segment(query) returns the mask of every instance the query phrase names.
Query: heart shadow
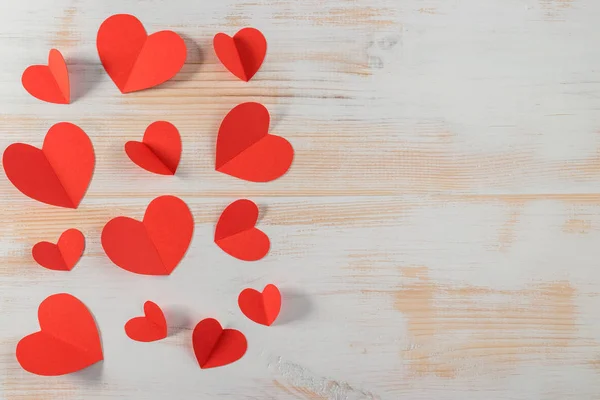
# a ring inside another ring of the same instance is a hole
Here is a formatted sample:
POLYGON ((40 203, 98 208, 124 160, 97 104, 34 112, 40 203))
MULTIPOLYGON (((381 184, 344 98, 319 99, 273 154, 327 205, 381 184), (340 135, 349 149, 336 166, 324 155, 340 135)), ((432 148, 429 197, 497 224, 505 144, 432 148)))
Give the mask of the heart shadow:
POLYGON ((164 313, 167 321, 168 331, 168 336, 175 336, 179 334, 183 331, 192 329, 190 325, 192 321, 191 320, 189 311, 185 307, 181 306, 172 306, 165 308, 164 313))
POLYGON ((73 58, 67 58, 67 63, 69 71, 69 76, 71 91, 71 99, 74 103, 89 93, 104 79, 105 75, 104 69, 100 63, 92 60, 73 58))
POLYGON ((281 289, 282 305, 279 316, 273 324, 273 326, 283 325, 304 319, 311 313, 314 307, 313 303, 305 292, 302 292, 295 289, 281 289))

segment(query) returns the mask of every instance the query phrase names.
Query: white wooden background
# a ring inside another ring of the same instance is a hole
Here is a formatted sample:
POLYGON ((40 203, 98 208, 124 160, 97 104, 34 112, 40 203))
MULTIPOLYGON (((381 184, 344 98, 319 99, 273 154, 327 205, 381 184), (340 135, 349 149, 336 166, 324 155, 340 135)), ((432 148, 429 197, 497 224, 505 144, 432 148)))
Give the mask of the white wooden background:
POLYGON ((434 399, 438 400, 507 399, 600 399, 600 1, 589 0, 2 0, 0 7, 0 149, 18 141, 39 145, 51 124, 66 120, 80 125, 92 138, 97 158, 96 171, 84 201, 76 211, 47 206, 24 197, 2 176, 0 183, 0 398, 4 400, 183 399, 434 399), (109 219, 120 214, 140 218, 150 200, 162 194, 180 195, 191 207, 196 223, 194 239, 186 257, 170 277, 144 277, 116 268, 100 247, 100 230, 109 219), (38 377, 21 370, 14 356, 17 340, 39 328, 35 310, 44 297, 57 292, 72 292, 92 310, 101 331, 105 361, 82 372, 55 378, 38 377), (94 41, 101 21, 115 13, 132 13, 142 20, 149 32, 170 28, 184 36, 189 48, 188 63, 173 81, 151 90, 122 96, 100 66, 94 41), (261 101, 272 112, 272 131, 291 140, 297 154, 288 175, 268 184, 246 183, 214 171, 214 146, 219 123, 228 110, 243 101, 261 101), (270 235, 273 251, 258 263, 241 262, 223 253, 211 240, 219 212, 233 199, 249 197, 261 206, 260 228, 270 235), (146 125, 160 118, 179 127, 185 148, 177 177, 157 177, 133 165, 123 151, 124 142, 141 138, 146 125), (191 327, 207 316, 245 332, 250 346, 244 358, 228 367, 200 370, 191 350, 191 327), (219 30, 231 34, 246 26, 255 26, 265 33, 269 47, 264 66, 249 84, 235 79, 216 59, 210 42, 219 30), (69 64, 75 101, 69 106, 45 104, 26 94, 19 81, 26 66, 44 62, 51 47, 61 49, 69 64), (35 265, 29 250, 39 240, 56 240, 61 231, 74 227, 83 230, 87 241, 86 253, 75 270, 61 274, 35 265), (261 288, 269 282, 282 288, 284 307, 277 325, 267 329, 248 320, 237 310, 237 294, 245 287, 261 288), (123 324, 141 311, 147 298, 166 308, 171 334, 165 341, 149 344, 133 342, 124 335, 123 324))

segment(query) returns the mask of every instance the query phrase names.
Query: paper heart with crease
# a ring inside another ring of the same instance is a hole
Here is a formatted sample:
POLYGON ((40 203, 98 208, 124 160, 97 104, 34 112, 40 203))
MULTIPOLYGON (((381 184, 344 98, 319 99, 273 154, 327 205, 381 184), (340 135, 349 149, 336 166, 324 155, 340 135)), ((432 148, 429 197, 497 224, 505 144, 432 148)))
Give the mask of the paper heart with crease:
POLYGON ((142 142, 134 141, 128 141, 125 145, 125 150, 129 158, 137 165, 146 170, 157 174, 166 175, 174 175, 177 169, 180 159, 182 148, 181 138, 176 127, 170 123, 165 121, 156 121, 148 126, 143 137, 142 142))
POLYGON ((54 49, 50 49, 48 60, 48 65, 37 65, 29 66, 24 72, 21 80, 23 86, 28 93, 40 100, 52 103, 63 104, 70 104, 70 85, 67 65, 60 51, 54 49))
POLYGON ((146 301, 144 304, 144 317, 136 317, 128 321, 125 326, 125 329, 127 336, 136 341, 145 342, 150 342, 159 340, 167 337, 167 324, 164 314, 159 306, 151 301, 146 301))
POLYGON ((264 35, 258 30, 254 28, 248 27, 240 30, 232 37, 224 33, 220 33, 216 34, 213 40, 213 45, 216 55, 224 66, 233 74, 240 79, 247 82, 251 79, 260 68, 266 55, 267 45, 264 35))
POLYGON ((245 261, 255 261, 261 259, 268 253, 270 246, 270 241, 267 235, 263 232, 255 227, 258 219, 259 211, 258 206, 252 201, 245 199, 240 199, 228 205, 222 213, 217 223, 214 238, 215 243, 224 251, 232 256, 245 261))
POLYGON ((270 326, 275 321, 279 314, 281 307, 281 294, 277 287, 273 284, 269 284, 263 289, 262 293, 252 288, 248 288, 243 290, 238 297, 238 304, 243 314, 251 320, 262 325, 270 326))
POLYGON ((93 173, 95 159, 93 146, 87 134, 77 126, 67 122, 61 122, 52 126, 46 134, 41 150, 31 145, 20 143, 11 144, 3 153, 3 167, 8 178, 15 187, 25 195, 38 201, 52 205, 69 208, 77 208, 87 189, 93 173))
POLYGON ((16 356, 21 367, 27 371, 38 375, 51 376, 63 375, 81 370, 103 360, 103 354, 97 327, 93 317, 84 304, 74 296, 64 293, 49 296, 40 305, 38 309, 38 316, 40 331, 26 336, 17 343, 16 356))
POLYGON ((32 255, 34 259, 38 264, 47 269, 65 271, 70 271, 75 265, 83 254, 85 243, 84 235, 78 229, 68 229, 62 233, 56 244, 45 241, 36 243, 32 249, 32 255))
POLYGON ((97 36, 97 49, 102 64, 105 70, 122 93, 128 93, 153 87, 167 81, 177 74, 185 63, 187 50, 184 40, 175 32, 166 30, 147 35, 146 31, 142 23, 134 16, 126 14, 117 14, 106 19, 100 27, 97 36))
POLYGON ((231 329, 223 329, 220 323, 216 319, 209 318, 201 321, 197 324, 193 331, 192 340, 194 352, 200 367, 204 369, 222 366, 232 363, 240 359, 245 353, 247 349, 247 341, 243 333, 237 330, 231 329))
POLYGON ((261 104, 253 102, 241 103, 231 110, 222 121, 219 129, 216 148, 216 159, 215 170, 242 179, 255 182, 265 182, 273 180, 284 174, 289 168, 293 159, 294 151, 290 143, 286 139, 268 133, 270 118, 268 110, 261 104))
POLYGON ((117 217, 112 219, 104 226, 101 236, 102 247, 111 261, 121 268, 131 272, 147 275, 169 275, 179 263, 185 254, 191 241, 193 233, 193 217, 187 205, 180 199, 174 196, 161 196, 154 199, 148 206, 142 222, 128 217, 117 217))

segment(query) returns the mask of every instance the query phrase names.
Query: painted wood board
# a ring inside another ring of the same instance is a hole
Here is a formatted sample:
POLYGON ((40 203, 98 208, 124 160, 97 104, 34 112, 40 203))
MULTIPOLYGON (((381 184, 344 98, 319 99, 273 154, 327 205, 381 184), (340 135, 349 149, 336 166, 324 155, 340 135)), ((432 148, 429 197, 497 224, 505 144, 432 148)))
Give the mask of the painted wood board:
POLYGON ((4 178, 0 180, 0 398, 8 400, 43 399, 346 399, 596 399, 600 397, 600 274, 598 270, 600 231, 600 46, 600 3, 590 0, 341 0, 323 1, 58 0, 32 0, 0 3, 1 90, 0 149, 18 141, 40 145, 47 128, 59 121, 75 122, 91 136, 97 155, 95 175, 79 210, 48 207, 24 197, 4 178), (167 278, 134 276, 115 267, 103 253, 99 239, 102 226, 115 215, 141 216, 150 199, 163 194, 180 195, 191 207, 196 223, 192 246, 182 264, 167 278), (56 378, 41 378, 21 370, 13 355, 19 338, 38 329, 35 310, 46 295, 68 291, 83 300, 96 316, 101 332, 106 361, 83 372, 56 378), (94 41, 99 23, 113 13, 134 13, 150 32, 171 28, 184 36, 190 52, 185 67, 172 81, 152 90, 122 96, 100 66, 94 41), (214 171, 214 146, 219 123, 228 110, 243 101, 260 101, 272 112, 272 132, 288 138, 297 152, 290 173, 268 185, 243 182, 214 171), (251 197, 261 208, 260 225, 272 238, 271 254, 257 263, 244 263, 226 255, 212 243, 214 225, 221 210, 233 199, 251 197), (146 126, 157 119, 167 119, 179 127, 185 147, 177 177, 155 177, 132 164, 123 151, 125 141, 140 139, 146 126), (204 317, 215 317, 247 334, 250 349, 244 359, 223 369, 199 370, 191 349, 191 327, 204 317), (220 65, 211 48, 212 35, 220 31, 231 34, 247 25, 263 30, 270 46, 264 66, 249 84, 237 80, 220 65), (51 47, 61 49, 70 67, 75 102, 67 107, 42 103, 28 95, 20 85, 20 74, 29 65, 44 62, 51 47), (71 226, 81 229, 87 237, 86 255, 72 272, 62 274, 37 268, 29 252, 36 241, 53 239, 71 226), (236 296, 243 287, 261 287, 271 282, 279 284, 285 300, 280 322, 270 328, 254 325, 237 310, 236 296), (138 313, 147 298, 165 306, 172 334, 161 343, 134 343, 124 335, 123 324, 138 313))

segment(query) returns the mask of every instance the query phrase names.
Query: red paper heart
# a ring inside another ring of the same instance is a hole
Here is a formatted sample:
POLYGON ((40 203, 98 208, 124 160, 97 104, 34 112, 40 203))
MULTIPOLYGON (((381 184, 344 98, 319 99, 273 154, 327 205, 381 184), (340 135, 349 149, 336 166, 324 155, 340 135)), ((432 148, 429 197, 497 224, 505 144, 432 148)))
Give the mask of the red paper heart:
POLYGON ((240 294, 238 298, 238 304, 243 314, 254 322, 269 326, 274 322, 279 314, 281 306, 281 295, 278 289, 275 285, 269 284, 264 288, 262 293, 254 289, 250 288, 244 289, 240 294))
POLYGON ((176 127, 170 123, 165 121, 158 121, 149 125, 146 130, 143 137, 142 142, 134 141, 128 141, 125 145, 125 150, 130 159, 137 165, 146 170, 157 174, 168 175, 174 175, 177 169, 180 159, 182 148, 181 139, 178 131, 176 127))
POLYGON ((213 40, 213 46, 216 54, 220 61, 230 72, 243 81, 249 81, 259 69, 263 62, 267 48, 266 40, 263 34, 257 29, 248 27, 240 30, 233 37, 233 38, 224 33, 220 33, 216 34, 213 40))
POLYGON ((147 35, 145 28, 136 17, 126 14, 117 14, 106 19, 100 27, 97 36, 97 48, 101 62, 110 77, 122 93, 128 93, 154 87, 170 79, 178 73, 185 63, 187 49, 184 41, 176 32, 166 30, 147 35))
POLYGON ((36 243, 32 249, 32 255, 35 261, 40 265, 45 268, 53 270, 69 271, 73 268, 80 258, 84 251, 85 239, 83 234, 78 229, 68 229, 62 233, 56 244, 45 241, 36 243))
POLYGON ((214 240, 217 245, 224 251, 232 256, 245 261, 255 261, 261 259, 268 253, 270 246, 270 242, 268 236, 263 232, 255 227, 258 217, 259 211, 257 205, 252 201, 245 199, 240 199, 228 205, 221 215, 216 226, 214 240))
POLYGON ((256 182, 265 182, 273 180, 284 174, 289 168, 293 159, 294 151, 290 143, 286 139, 268 133, 270 118, 268 110, 261 104, 253 102, 241 103, 231 110, 222 121, 218 134, 216 150, 216 170, 244 180, 256 182))
POLYGON ((199 322, 194 329, 192 337, 192 341, 195 355, 199 364, 201 369, 212 368, 222 366, 232 363, 240 359, 245 353, 247 349, 247 341, 244 335, 240 331, 232 329, 223 329, 219 322, 211 318, 207 318, 199 322))
POLYGON ((38 318, 40 326, 40 331, 29 335, 20 340, 16 349, 16 356, 21 367, 27 371, 38 375, 49 376, 63 375, 83 369, 103 359, 103 353, 97 328, 93 316, 82 302, 70 294, 61 293, 50 296, 41 303, 38 309, 38 318))
POLYGON ((37 98, 43 101, 60 104, 70 104, 70 88, 68 71, 66 63, 61 53, 55 49, 51 49, 49 53, 48 65, 37 65, 29 66, 24 72, 22 76, 22 84, 28 93, 37 98))
POLYGON ((93 145, 86 133, 77 126, 67 122, 61 122, 52 126, 46 136, 41 150, 28 144, 17 143, 9 145, 3 155, 3 164, 6 175, 15 187, 28 197, 49 204, 69 208, 77 208, 86 191, 92 176, 95 161, 93 145))
POLYGON ((167 325, 165 317, 162 311, 158 305, 150 301, 146 301, 144 304, 144 312, 145 316, 141 317, 136 317, 128 321, 125 326, 126 335, 135 341, 148 342, 156 341, 167 337, 167 325))
POLYGON ((174 196, 162 196, 154 199, 147 208, 142 222, 126 217, 115 217, 104 226, 101 237, 101 241, 104 251, 114 264, 131 272, 147 275, 169 275, 178 264, 185 254, 191 241, 193 232, 193 217, 187 205, 180 199, 174 196))

